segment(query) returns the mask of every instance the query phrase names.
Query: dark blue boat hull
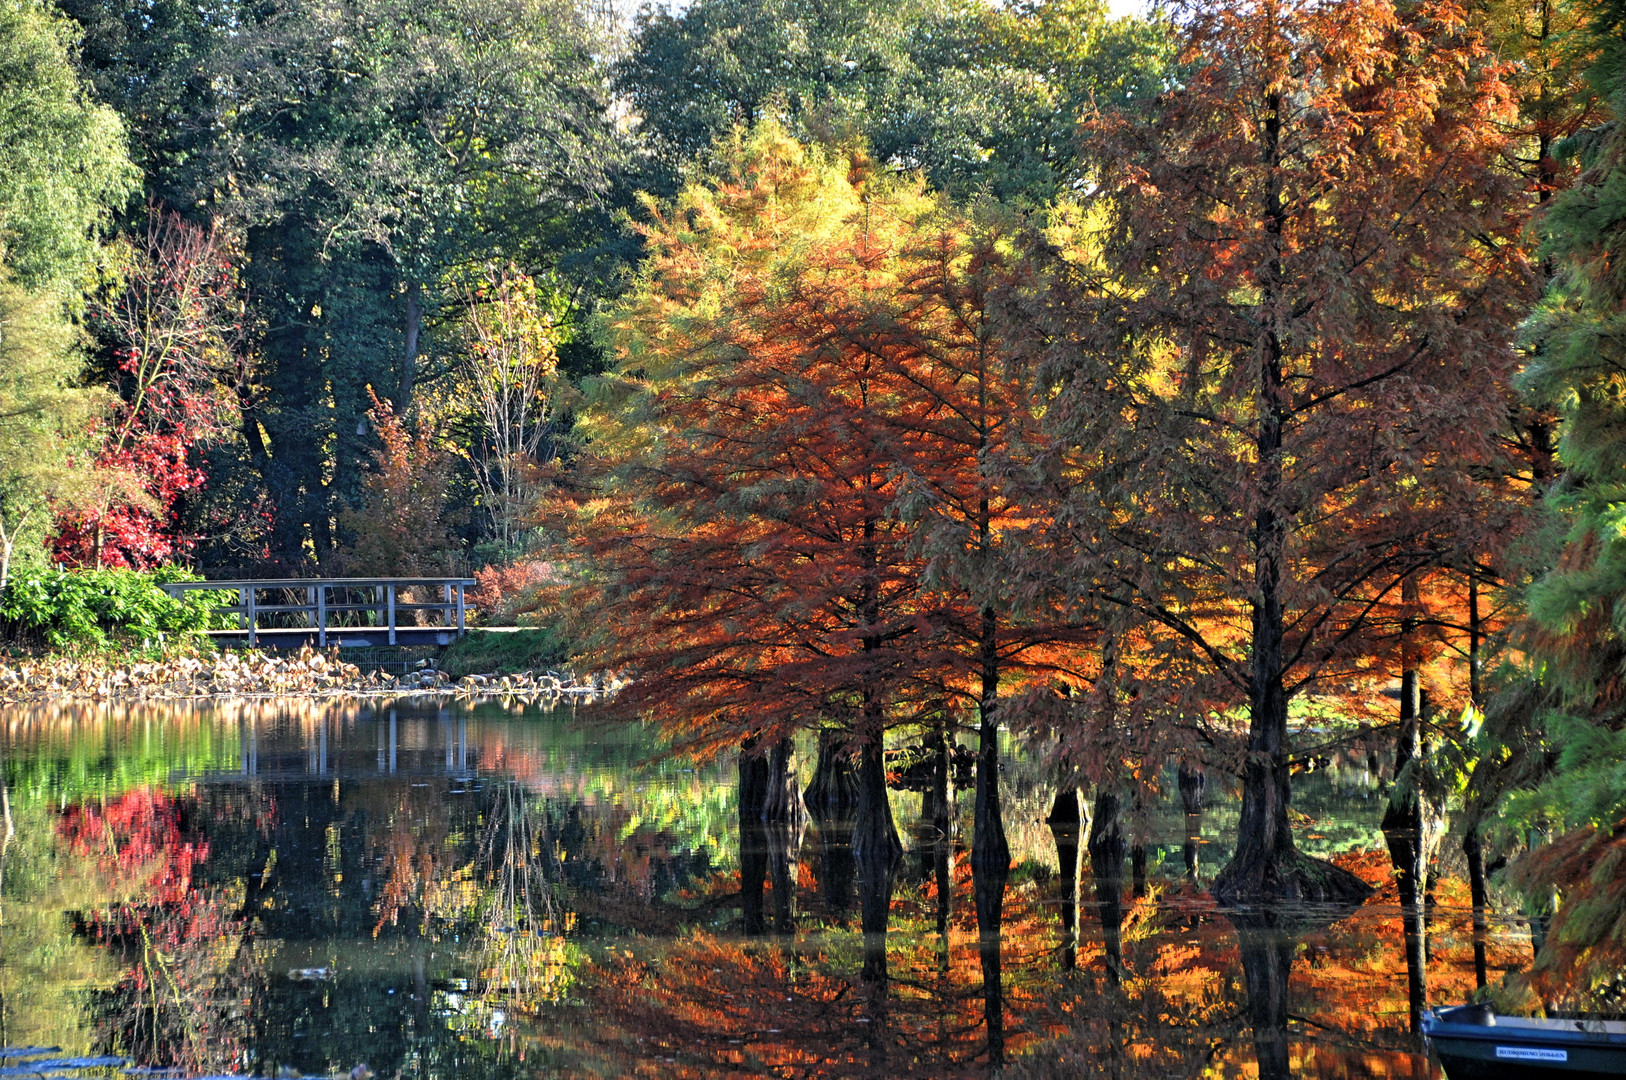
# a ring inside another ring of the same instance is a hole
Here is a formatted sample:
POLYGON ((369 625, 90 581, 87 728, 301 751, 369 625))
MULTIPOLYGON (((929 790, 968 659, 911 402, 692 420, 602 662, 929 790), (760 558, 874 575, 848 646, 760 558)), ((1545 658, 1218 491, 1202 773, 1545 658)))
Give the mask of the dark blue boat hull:
POLYGON ((1467 1006, 1430 1012, 1424 1017, 1423 1032, 1450 1080, 1619 1080, 1626 1077, 1626 1030, 1603 1029, 1593 1021, 1591 1029, 1575 1021, 1498 1018, 1485 1006, 1467 1006))

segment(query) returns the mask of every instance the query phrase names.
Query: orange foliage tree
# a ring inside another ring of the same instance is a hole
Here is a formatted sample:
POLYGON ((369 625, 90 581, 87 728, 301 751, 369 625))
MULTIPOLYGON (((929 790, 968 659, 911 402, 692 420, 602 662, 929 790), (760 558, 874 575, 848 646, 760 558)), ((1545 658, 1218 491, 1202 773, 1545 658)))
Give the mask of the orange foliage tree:
POLYGON ((1095 485, 1077 485, 1058 519, 1074 541, 1064 572, 1088 602, 1118 611, 1126 632, 1139 635, 1140 662, 1181 676, 1139 686, 1173 715, 1246 711, 1247 749, 1232 763, 1244 780, 1238 849, 1214 887, 1225 898, 1359 894, 1359 884, 1298 854, 1288 822, 1288 703, 1299 692, 1356 686, 1389 647, 1372 617, 1415 574, 1496 547, 1500 487, 1491 483, 1514 358, 1505 332, 1529 292, 1519 180, 1499 168, 1512 101, 1500 72, 1452 4, 1353 0, 1314 4, 1273 2, 1192 7, 1183 17, 1188 78, 1161 100, 1150 123, 1103 115, 1090 125, 1104 172, 1089 205, 1098 226, 1051 259, 1056 284, 1015 309, 1032 328, 1027 352, 1056 382, 1049 428, 1112 482, 1105 499, 1095 485))
POLYGON ((375 471, 365 480, 362 506, 340 513, 339 523, 353 539, 339 555, 346 571, 361 574, 425 574, 445 570, 449 555, 458 546, 446 516, 446 495, 451 473, 451 457, 437 447, 428 435, 410 432, 389 401, 380 399, 368 388, 372 406, 367 415, 381 443, 375 455, 375 471))
POLYGON ((988 292, 1011 251, 996 229, 972 230, 912 184, 888 185, 872 178, 862 154, 834 158, 807 150, 767 123, 722 149, 725 170, 712 182, 691 185, 671 207, 653 207, 643 231, 650 253, 636 286, 606 327, 620 361, 589 420, 596 475, 578 552, 592 576, 583 609, 601 636, 596 660, 638 675, 622 699, 695 749, 775 745, 802 729, 835 730, 856 759, 859 791, 853 851, 862 868, 867 973, 885 973, 881 937, 899 845, 885 794, 882 740, 887 729, 976 706, 981 713, 985 749, 979 827, 988 865, 1002 881, 1009 859, 999 821, 993 738, 1001 672, 1054 663, 1038 646, 1063 635, 1002 622, 1000 612, 1015 605, 1001 575, 1002 533, 1023 516, 994 468, 1022 387, 1002 372, 1002 347, 986 313, 988 292))

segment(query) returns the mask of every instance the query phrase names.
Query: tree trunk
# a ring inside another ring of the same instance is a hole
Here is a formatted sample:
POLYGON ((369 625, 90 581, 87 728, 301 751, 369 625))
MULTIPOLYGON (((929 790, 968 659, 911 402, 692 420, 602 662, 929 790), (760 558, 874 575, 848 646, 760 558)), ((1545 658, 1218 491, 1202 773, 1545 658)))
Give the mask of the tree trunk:
MULTIPOLYGON (((1243 795, 1235 854, 1213 883, 1213 895, 1226 905, 1276 900, 1363 900, 1371 892, 1354 874, 1298 854, 1290 828, 1284 607, 1287 544, 1293 511, 1288 506, 1283 481, 1284 432, 1292 419, 1283 366, 1283 342, 1276 325, 1267 321, 1260 331, 1256 377, 1257 417, 1253 432, 1259 498, 1249 533, 1254 571, 1249 664, 1249 717, 1248 753, 1242 776, 1243 795)), ((1260 209, 1267 231, 1280 252, 1283 213, 1278 179, 1283 101, 1278 93, 1267 100, 1261 149, 1270 177, 1260 209)), ((1282 269, 1278 253, 1262 269, 1260 311, 1275 314, 1282 288, 1282 269)))
POLYGON ((794 742, 788 738, 780 738, 771 745, 766 761, 766 777, 761 820, 770 823, 799 823, 805 815, 801 794, 796 782, 796 768, 794 758, 794 742))
POLYGON ((976 768, 974 830, 971 858, 984 989, 985 1023, 987 1032, 990 1067, 999 1068, 1004 1064, 1001 945, 1003 899, 1010 866, 1010 854, 1002 817, 999 776, 997 618, 991 606, 982 611, 981 646, 982 673, 979 712, 979 742, 976 768))
POLYGON ((879 983, 886 980, 886 937, 895 872, 903 851, 892 816, 885 783, 884 751, 879 731, 862 745, 858 755, 858 806, 851 847, 860 887, 861 926, 864 944, 863 981, 879 983))
POLYGON ((1206 778, 1202 771, 1189 768, 1182 764, 1178 771, 1177 784, 1185 816, 1186 829, 1183 851, 1186 876, 1193 885, 1198 883, 1199 855, 1201 836, 1201 821, 1204 805, 1206 778))
POLYGON ((1143 785, 1137 782, 1133 803, 1131 818, 1130 862, 1131 866, 1131 894, 1136 900, 1145 897, 1148 890, 1148 855, 1146 843, 1147 824, 1145 810, 1143 785))
POLYGON ((1103 944, 1108 977, 1114 984, 1118 983, 1124 970, 1121 930, 1123 918, 1123 864, 1126 848, 1121 819, 1121 800, 1115 792, 1102 789, 1097 792, 1092 810, 1088 846, 1097 904, 1103 931, 1103 944))
POLYGON ((769 783, 769 764, 766 757, 756 751, 756 739, 747 739, 742 743, 738 760, 738 787, 742 914, 745 934, 760 935, 766 931, 764 911, 764 885, 768 870, 768 845, 763 823, 763 814, 769 783))
POLYGON ((405 308, 404 341, 402 364, 395 405, 397 413, 404 414, 410 405, 415 383, 422 319, 422 310, 420 300, 420 286, 414 281, 407 285, 405 308))
POLYGON ((946 940, 952 908, 953 872, 954 811, 952 745, 940 723, 928 738, 928 747, 931 752, 932 778, 922 800, 921 824, 924 840, 920 854, 920 877, 934 881, 936 894, 936 927, 938 935, 946 940))
POLYGON ((1078 898, 1080 863, 1081 808, 1077 787, 1068 785, 1058 790, 1047 822, 1051 830, 1057 850, 1060 882, 1061 960, 1063 970, 1073 970, 1076 966, 1078 934, 1078 898))
MULTIPOLYGON (((1488 986, 1487 925, 1488 896, 1481 830, 1482 819, 1481 796, 1477 793, 1472 800, 1462 841, 1469 881, 1472 913, 1472 929, 1476 985, 1480 990, 1488 986)), ((1468 659, 1471 703, 1477 710, 1481 704, 1482 628, 1477 568, 1470 567, 1468 579, 1469 629, 1468 659)))
POLYGON ((823 728, 818 737, 819 747, 814 774, 804 794, 804 803, 818 830, 819 854, 818 886, 825 905, 834 913, 844 913, 849 906, 856 873, 852 848, 854 820, 858 803, 856 772, 840 744, 840 732, 823 728))
POLYGON ((1477 709, 1481 703, 1482 647, 1483 636, 1477 573, 1475 569, 1470 569, 1468 579, 1469 636, 1468 643, 1468 658, 1470 702, 1477 709))
POLYGON ((1477 819, 1469 824, 1464 834, 1462 845, 1467 864, 1472 908, 1472 930, 1476 986, 1483 990, 1488 984, 1487 933, 1487 919, 1488 897, 1480 824, 1477 819))
POLYGON ((843 744, 845 740, 843 732, 827 728, 819 730, 817 757, 814 774, 804 793, 803 801, 809 813, 817 820, 850 820, 855 816, 859 801, 858 792, 858 778, 843 744))
MULTIPOLYGON (((1422 901, 1425 884, 1425 842, 1421 792, 1415 767, 1407 769, 1414 762, 1420 765, 1421 690, 1414 649, 1408 639, 1415 630, 1415 620, 1409 615, 1403 625, 1400 716, 1394 772, 1396 780, 1381 825, 1397 876, 1407 968, 1408 998, 1412 1032, 1419 1033, 1426 999, 1426 933, 1422 901)), ((1403 599, 1416 603, 1416 586, 1409 579, 1403 588, 1403 599)))
POLYGON ((791 822, 771 821, 763 825, 769 861, 768 874, 772 889, 774 909, 773 928, 777 934, 793 934, 795 929, 795 906, 797 854, 800 845, 803 828, 801 820, 791 822))

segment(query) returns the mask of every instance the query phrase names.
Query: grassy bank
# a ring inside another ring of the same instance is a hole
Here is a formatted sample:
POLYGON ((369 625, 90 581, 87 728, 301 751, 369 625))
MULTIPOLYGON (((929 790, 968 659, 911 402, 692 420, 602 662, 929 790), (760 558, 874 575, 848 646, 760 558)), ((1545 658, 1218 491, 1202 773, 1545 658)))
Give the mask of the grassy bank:
POLYGON ((564 668, 569 658, 570 648, 561 636, 550 628, 522 628, 514 630, 472 630, 444 650, 437 659, 437 666, 454 678, 475 674, 506 674, 564 668))

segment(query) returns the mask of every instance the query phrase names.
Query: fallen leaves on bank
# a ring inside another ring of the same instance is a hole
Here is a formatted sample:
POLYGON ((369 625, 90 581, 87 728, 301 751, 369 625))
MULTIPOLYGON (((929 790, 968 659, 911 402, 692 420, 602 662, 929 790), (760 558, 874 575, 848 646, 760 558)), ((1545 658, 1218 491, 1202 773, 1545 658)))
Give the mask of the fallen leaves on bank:
POLYGON ((591 700, 619 689, 622 680, 601 674, 585 677, 557 671, 467 675, 456 679, 423 661, 418 669, 396 676, 378 669, 365 673, 356 665, 337 658, 334 652, 304 647, 297 652, 281 653, 253 650, 123 661, 105 657, 52 657, 0 660, 0 704, 19 704, 54 700, 179 699, 227 696, 368 695, 430 695, 468 697, 502 694, 542 699, 568 697, 591 700))

